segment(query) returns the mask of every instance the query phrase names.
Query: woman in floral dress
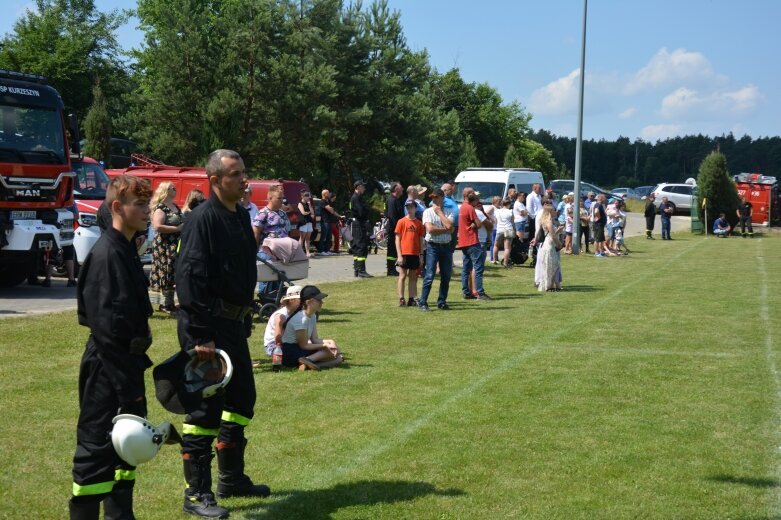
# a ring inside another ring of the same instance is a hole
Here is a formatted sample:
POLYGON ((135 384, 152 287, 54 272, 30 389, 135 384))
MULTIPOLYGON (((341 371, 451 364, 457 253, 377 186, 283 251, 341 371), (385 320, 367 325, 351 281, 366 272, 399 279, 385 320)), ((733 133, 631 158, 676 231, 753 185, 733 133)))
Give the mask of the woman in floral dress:
POLYGON ((173 202, 177 192, 172 182, 165 181, 161 183, 156 190, 150 204, 153 212, 152 219, 152 225, 156 233, 153 244, 152 257, 153 261, 150 276, 150 299, 153 304, 159 304, 159 310, 171 314, 175 312, 174 297, 174 269, 177 250, 182 224, 182 218, 180 208, 173 202))

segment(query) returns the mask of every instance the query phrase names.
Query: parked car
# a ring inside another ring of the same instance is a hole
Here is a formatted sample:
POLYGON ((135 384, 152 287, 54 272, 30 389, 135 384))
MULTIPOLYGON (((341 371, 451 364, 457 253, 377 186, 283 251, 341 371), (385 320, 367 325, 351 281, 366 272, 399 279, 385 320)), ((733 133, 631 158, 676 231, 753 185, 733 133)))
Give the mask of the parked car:
POLYGON ((654 189, 655 186, 639 186, 641 187, 636 187, 634 190, 637 197, 641 199, 648 196, 654 189))
POLYGON ((619 195, 623 199, 638 199, 641 197, 636 194, 636 192, 634 189, 627 187, 620 188, 615 188, 610 192, 614 195, 619 195))
MULTIPOLYGON (((555 193, 558 199, 565 195, 574 191, 574 180, 565 179, 551 181, 550 186, 551 190, 555 193)), ((581 197, 586 196, 589 192, 593 192, 596 195, 603 194, 608 199, 615 197, 616 195, 594 185, 590 183, 581 181, 580 185, 581 197)))
POLYGON ((667 197, 669 202, 673 204, 674 210, 690 210, 693 202, 693 191, 696 185, 691 184, 661 183, 654 188, 653 192, 655 197, 654 204, 657 210, 662 201, 662 197, 667 197))

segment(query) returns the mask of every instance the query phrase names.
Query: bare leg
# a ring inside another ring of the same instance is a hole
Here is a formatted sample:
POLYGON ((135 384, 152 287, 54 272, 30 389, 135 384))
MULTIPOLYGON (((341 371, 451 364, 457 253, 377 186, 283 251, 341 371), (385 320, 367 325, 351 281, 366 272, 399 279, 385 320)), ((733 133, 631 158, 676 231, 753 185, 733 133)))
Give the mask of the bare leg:
POLYGON ((511 243, 511 239, 505 238, 504 241, 504 248, 503 263, 506 267, 510 267, 510 259, 511 243))
POLYGON ((417 289, 416 285, 417 281, 417 274, 416 270, 410 270, 409 276, 408 287, 408 292, 410 299, 417 297, 417 289))
POLYGON ((400 274, 398 278, 397 284, 397 288, 400 299, 404 299, 405 287, 406 279, 408 275, 409 269, 404 269, 404 268, 400 270, 400 274))

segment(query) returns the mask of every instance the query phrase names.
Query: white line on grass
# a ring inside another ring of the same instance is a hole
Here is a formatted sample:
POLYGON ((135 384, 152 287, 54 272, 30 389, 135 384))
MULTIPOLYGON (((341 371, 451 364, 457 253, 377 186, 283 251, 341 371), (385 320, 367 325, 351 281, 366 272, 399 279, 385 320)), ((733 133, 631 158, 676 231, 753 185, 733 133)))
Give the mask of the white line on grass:
MULTIPOLYGON (((556 338, 564 336, 570 331, 592 320, 591 315, 572 323, 565 329, 559 329, 554 337, 548 338, 544 344, 535 345, 506 360, 467 386, 452 393, 440 403, 432 405, 430 411, 399 427, 385 439, 380 439, 349 455, 349 459, 333 469, 325 468, 321 471, 313 473, 310 478, 310 486, 317 487, 334 484, 337 479, 367 464, 376 457, 401 444, 437 417, 445 412, 457 402, 470 396, 487 383, 515 366, 521 361, 542 351, 556 346, 556 338)), ((695 240, 692 245, 674 255, 659 270, 649 271, 597 301, 597 306, 614 303, 616 297, 632 286, 643 282, 651 276, 655 277, 669 268, 681 257, 701 244, 701 240, 695 240)))
MULTIPOLYGON (((760 243, 760 250, 756 258, 760 277, 759 300, 760 319, 765 332, 765 354, 769 372, 772 378, 775 394, 776 421, 781 423, 781 380, 775 359, 773 344, 772 326, 769 315, 768 294, 768 283, 767 272, 764 260, 764 252, 760 243)), ((777 489, 769 502, 769 517, 775 518, 781 508, 781 493, 777 489)), ((776 464, 775 472, 776 477, 781 477, 781 465, 776 464)), ((781 441, 777 426, 775 438, 777 447, 781 441)))
POLYGON ((566 348, 574 350, 581 350, 593 352, 613 353, 617 355, 627 355, 632 356, 637 355, 660 356, 676 356, 699 357, 705 357, 726 358, 743 356, 745 354, 732 352, 687 351, 633 348, 616 348, 580 345, 558 345, 558 348, 566 348))

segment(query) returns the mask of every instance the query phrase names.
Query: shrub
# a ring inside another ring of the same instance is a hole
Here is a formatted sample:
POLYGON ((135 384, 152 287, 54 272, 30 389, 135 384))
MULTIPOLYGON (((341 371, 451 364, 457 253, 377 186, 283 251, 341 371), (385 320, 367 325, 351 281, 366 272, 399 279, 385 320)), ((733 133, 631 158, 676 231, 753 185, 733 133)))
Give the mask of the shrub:
POLYGON ((724 212, 733 229, 737 221, 736 211, 739 205, 739 200, 735 183, 729 176, 726 157, 721 152, 712 152, 705 158, 701 164, 697 179, 697 183, 699 194, 699 212, 701 219, 704 219, 702 203, 703 199, 707 200, 706 204, 708 220, 705 224, 710 230, 720 212, 724 212))

